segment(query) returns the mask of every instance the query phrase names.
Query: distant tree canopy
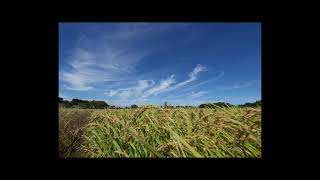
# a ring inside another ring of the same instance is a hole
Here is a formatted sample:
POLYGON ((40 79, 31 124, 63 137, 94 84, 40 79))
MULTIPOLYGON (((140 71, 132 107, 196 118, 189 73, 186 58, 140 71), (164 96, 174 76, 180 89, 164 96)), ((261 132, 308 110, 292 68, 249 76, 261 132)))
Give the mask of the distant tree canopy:
POLYGON ((227 103, 222 102, 218 102, 216 103, 207 103, 199 105, 199 108, 213 108, 222 107, 220 108, 225 107, 229 107, 234 106, 234 105, 227 103))
MULTIPOLYGON (((220 102, 216 102, 218 103, 208 103, 199 105, 199 108, 210 108, 225 107, 232 107, 236 106, 228 103, 220 102)), ((261 106, 261 100, 257 101, 253 103, 247 103, 239 105, 237 106, 240 107, 256 107, 261 106)))
MULTIPOLYGON (((173 105, 168 104, 168 103, 169 102, 165 101, 163 106, 161 107, 168 108, 175 108, 175 106, 173 105)), ((176 107, 178 107, 177 105, 176 107)))
MULTIPOLYGON (((64 99, 59 97, 59 105, 60 107, 71 108, 93 109, 104 109, 108 108, 113 109, 122 109, 121 107, 117 107, 113 105, 110 105, 103 101, 94 101, 96 100, 91 101, 78 99, 72 99, 71 101, 65 100, 64 99)), ((232 107, 236 106, 231 104, 222 102, 217 102, 215 103, 208 103, 202 104, 197 107, 202 108, 207 108, 228 107, 232 107)), ((245 103, 237 106, 238 107, 256 107, 261 106, 261 100, 260 100, 253 103, 245 103)), ((170 105, 169 106, 167 102, 165 102, 163 107, 168 108, 196 108, 193 106, 174 106, 170 105)), ((138 107, 138 105, 134 104, 130 106, 130 108, 139 108, 138 107)), ((129 108, 129 107, 123 107, 127 109, 129 108)))
POLYGON ((59 96, 59 103, 62 103, 63 102, 63 98, 60 98, 59 96))
POLYGON ((262 105, 262 103, 260 99, 259 101, 257 101, 253 103, 246 103, 238 106, 241 107, 257 107, 262 105))
POLYGON ((138 106, 134 104, 130 106, 132 107, 130 108, 138 108, 138 106))
POLYGON ((59 98, 59 106, 67 108, 75 108, 92 109, 103 109, 111 107, 105 102, 103 101, 91 101, 76 99, 72 99, 71 101, 63 100, 63 98, 59 98))

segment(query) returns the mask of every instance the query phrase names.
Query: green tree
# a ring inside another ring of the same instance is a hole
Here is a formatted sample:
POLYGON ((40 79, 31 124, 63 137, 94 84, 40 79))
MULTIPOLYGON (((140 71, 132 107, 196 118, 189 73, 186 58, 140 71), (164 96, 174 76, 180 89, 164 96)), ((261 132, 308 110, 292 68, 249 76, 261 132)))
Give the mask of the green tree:
POLYGON ((97 109, 104 109, 109 107, 109 106, 106 102, 102 101, 93 101, 90 103, 92 103, 94 108, 97 109))
POLYGON ((137 108, 139 107, 135 104, 131 105, 131 108, 137 108))
POLYGON ((167 101, 164 102, 164 106, 166 109, 167 105, 167 101))

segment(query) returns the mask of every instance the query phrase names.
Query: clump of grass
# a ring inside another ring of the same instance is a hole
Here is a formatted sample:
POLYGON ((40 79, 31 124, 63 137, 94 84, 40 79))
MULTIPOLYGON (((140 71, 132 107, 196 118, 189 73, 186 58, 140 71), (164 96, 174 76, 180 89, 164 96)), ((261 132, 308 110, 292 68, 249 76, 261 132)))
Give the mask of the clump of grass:
POLYGON ((62 157, 79 157, 83 156, 82 150, 81 146, 83 141, 82 135, 83 135, 85 125, 89 122, 89 118, 92 110, 69 109, 60 108, 59 109, 59 156, 62 157))
MULTIPOLYGON (((86 114, 86 121, 81 121, 82 127, 81 133, 77 132, 66 136, 81 139, 81 143, 77 143, 77 147, 70 147, 65 149, 75 149, 74 152, 80 152, 81 157, 131 157, 135 158, 142 157, 158 158, 169 157, 201 157, 234 158, 261 157, 261 108, 244 108, 227 107, 214 109, 184 108, 167 109, 161 108, 114 109, 96 110, 89 111, 83 110, 77 110, 86 114)), ((60 116, 64 119, 69 119, 65 117, 72 117, 76 119, 74 110, 64 109, 60 111, 60 116)), ((72 157, 72 153, 63 152, 64 156, 72 157)), ((63 147, 71 145, 62 139, 63 147)), ((62 128, 67 121, 60 120, 62 128)), ((69 133, 66 131, 61 131, 61 133, 69 133)), ((67 135, 61 135, 62 138, 67 135)), ((74 129, 69 131, 74 132, 74 129)))

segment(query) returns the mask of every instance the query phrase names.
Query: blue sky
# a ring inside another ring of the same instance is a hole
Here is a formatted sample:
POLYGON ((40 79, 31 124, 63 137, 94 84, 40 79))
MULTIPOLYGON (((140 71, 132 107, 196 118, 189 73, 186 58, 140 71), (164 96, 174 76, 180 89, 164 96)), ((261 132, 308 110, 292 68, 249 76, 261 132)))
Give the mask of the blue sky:
POLYGON ((166 100, 169 104, 178 105, 198 105, 202 103, 223 101, 235 104, 241 104, 247 102, 253 102, 261 99, 261 23, 256 23, 59 23, 59 96, 69 100, 76 98, 90 100, 103 100, 112 105, 123 106, 134 104, 153 104, 162 105, 166 100))

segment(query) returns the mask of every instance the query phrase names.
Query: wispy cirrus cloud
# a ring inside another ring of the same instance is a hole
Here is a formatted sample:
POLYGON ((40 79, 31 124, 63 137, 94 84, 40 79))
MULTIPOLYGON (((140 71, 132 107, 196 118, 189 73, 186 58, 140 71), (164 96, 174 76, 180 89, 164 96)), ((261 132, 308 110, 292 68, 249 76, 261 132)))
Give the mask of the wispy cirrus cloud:
POLYGON ((257 80, 250 80, 252 81, 243 82, 236 84, 235 84, 231 86, 226 86, 218 88, 220 90, 232 90, 236 89, 245 88, 249 87, 257 83, 257 80))
POLYGON ((203 71, 207 71, 208 69, 206 67, 199 64, 197 64, 195 68, 193 70, 188 76, 189 76, 189 79, 188 79, 173 86, 164 90, 166 92, 175 90, 188 84, 196 80, 199 73, 203 71))
POLYGON ((114 89, 109 90, 103 94, 107 95, 111 97, 116 96, 121 98, 122 99, 126 99, 130 97, 136 98, 135 97, 141 96, 144 91, 145 90, 150 87, 154 85, 156 83, 152 80, 139 80, 136 86, 132 87, 119 89, 113 90, 114 89))
POLYGON ((197 65, 189 75, 189 79, 178 84, 174 87, 172 88, 175 89, 176 89, 185 85, 197 79, 198 72, 199 73, 203 71, 207 71, 207 68, 199 64, 197 64, 197 65))
POLYGON ((136 65, 147 53, 141 52, 136 52, 117 50, 111 50, 106 47, 105 49, 98 52, 94 52, 80 48, 75 49, 73 55, 69 64, 72 68, 68 71, 62 70, 61 73, 61 80, 66 82, 70 86, 66 89, 75 90, 80 90, 86 91, 94 88, 93 86, 97 83, 108 81, 122 80, 126 78, 130 74, 133 72, 136 65))
POLYGON ((147 92, 146 93, 143 97, 147 97, 151 95, 157 95, 164 92, 167 92, 175 90, 192 82, 196 80, 199 73, 203 71, 207 71, 207 68, 199 64, 197 64, 195 68, 193 70, 189 75, 189 79, 188 79, 177 84, 173 86, 170 86, 176 82, 175 78, 174 80, 174 75, 171 75, 170 78, 167 79, 161 82, 160 85, 154 88, 147 92))
POLYGON ((198 92, 192 92, 190 96, 192 98, 198 98, 203 96, 209 93, 206 91, 200 91, 198 92))
POLYGON ((184 94, 179 93, 178 95, 172 95, 167 97, 167 100, 171 102, 173 102, 180 103, 180 104, 187 101, 193 101, 198 100, 208 94, 209 94, 209 91, 197 91, 199 92, 191 91, 193 92, 183 93, 184 94))
MULTIPOLYGON (((122 99, 127 99, 131 97, 137 98, 138 97, 142 99, 146 98, 150 96, 156 96, 162 93, 176 90, 180 87, 184 86, 197 79, 198 74, 203 71, 207 71, 207 68, 199 64, 192 70, 189 75, 189 79, 186 80, 176 84, 175 74, 170 75, 170 77, 161 80, 156 84, 154 80, 140 80, 138 81, 138 85, 133 87, 107 90, 104 94, 109 96, 112 97, 119 97, 122 99)), ((192 95, 195 97, 202 95, 205 92, 201 92, 201 93, 192 95)))
POLYGON ((218 71, 218 75, 210 79, 199 83, 194 85, 190 86, 187 88, 182 89, 182 91, 189 91, 196 88, 204 85, 219 79, 223 77, 225 73, 223 72, 225 71, 218 71))
POLYGON ((141 97, 144 98, 145 98, 151 95, 157 95, 167 90, 170 86, 176 82, 175 78, 174 80, 175 75, 172 75, 168 78, 163 80, 162 79, 158 85, 152 88, 145 92, 143 96, 141 97))
POLYGON ((168 30, 184 27, 188 24, 184 23, 169 24, 165 23, 143 23, 139 22, 141 23, 131 23, 121 24, 120 22, 120 25, 116 26, 116 30, 113 34, 109 34, 102 37, 106 39, 106 40, 110 40, 114 41, 132 39, 130 40, 142 39, 140 38, 146 39, 151 38, 156 35, 165 31, 168 30))
POLYGON ((145 40, 154 38, 159 34, 169 30, 171 30, 191 25, 188 23, 176 23, 172 24, 164 23, 109 23, 102 26, 97 26, 95 29, 93 24, 90 29, 94 32, 81 33, 79 35, 71 56, 68 61, 69 67, 71 68, 60 69, 60 79, 67 85, 66 89, 77 91, 86 91, 91 90, 103 82, 124 80, 130 78, 130 75, 136 72, 138 63, 155 49, 149 48, 137 48, 135 47, 145 40))
MULTIPOLYGON (((166 101, 171 101, 182 104, 191 104, 204 100, 224 99, 237 96, 241 97, 258 96, 260 84, 253 81, 245 81, 260 77, 261 54, 260 49, 260 28, 256 25, 246 25, 211 23, 59 23, 59 93, 75 98, 86 99, 86 98, 103 99, 116 105, 120 104, 159 103, 166 101), (226 72, 227 77, 223 77, 226 72), (241 45, 245 42, 246 46, 241 45)), ((229 98, 231 102, 236 100, 229 98)))

